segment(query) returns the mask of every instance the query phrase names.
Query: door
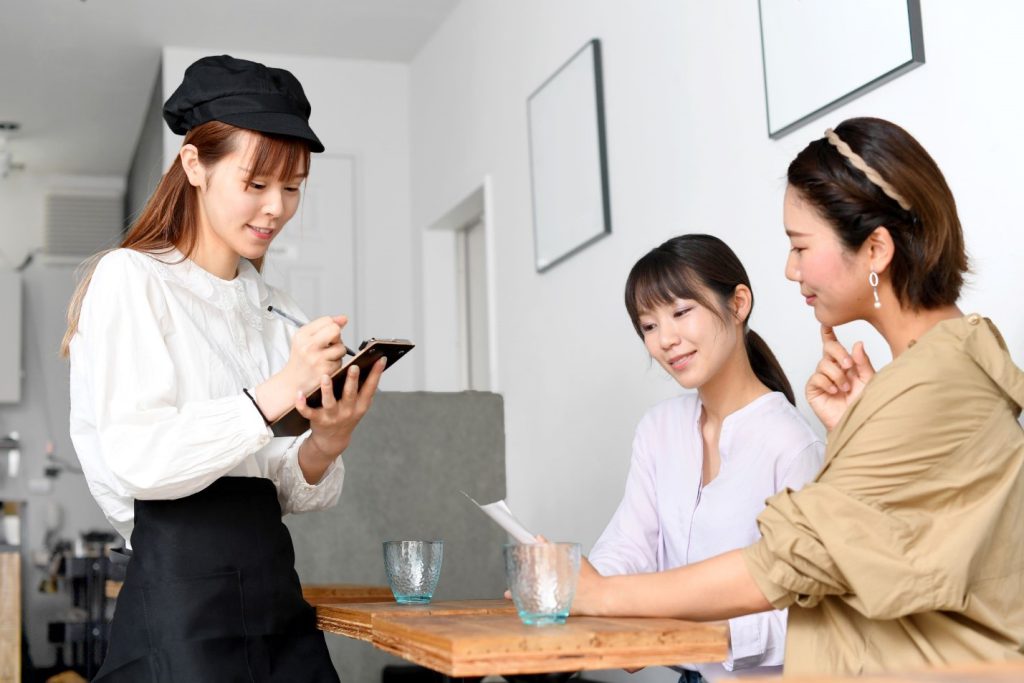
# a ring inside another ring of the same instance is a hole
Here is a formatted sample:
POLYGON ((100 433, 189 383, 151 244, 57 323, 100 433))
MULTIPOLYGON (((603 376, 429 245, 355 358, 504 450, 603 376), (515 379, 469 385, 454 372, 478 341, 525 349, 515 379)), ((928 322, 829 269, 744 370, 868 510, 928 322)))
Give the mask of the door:
POLYGON ((267 282, 288 292, 298 303, 307 319, 328 315, 346 314, 350 320, 343 333, 346 345, 355 348, 361 339, 357 327, 359 323, 357 297, 355 195, 355 163, 353 157, 338 155, 317 155, 313 161, 298 212, 286 228, 273 242, 265 261, 263 274, 267 282))

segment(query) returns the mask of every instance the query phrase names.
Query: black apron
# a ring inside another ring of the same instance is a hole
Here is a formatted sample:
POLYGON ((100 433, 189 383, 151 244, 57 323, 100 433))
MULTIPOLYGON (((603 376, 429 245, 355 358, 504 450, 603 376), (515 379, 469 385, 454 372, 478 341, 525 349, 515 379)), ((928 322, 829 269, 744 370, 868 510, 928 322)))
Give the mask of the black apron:
POLYGON ((294 565, 294 550, 287 527, 282 522, 275 484, 264 478, 227 477, 218 480, 201 492, 176 500, 136 500, 132 539, 133 552, 111 624, 109 650, 94 682, 111 683, 333 683, 340 681, 331 663, 322 632, 316 629, 314 608, 304 601, 294 565))

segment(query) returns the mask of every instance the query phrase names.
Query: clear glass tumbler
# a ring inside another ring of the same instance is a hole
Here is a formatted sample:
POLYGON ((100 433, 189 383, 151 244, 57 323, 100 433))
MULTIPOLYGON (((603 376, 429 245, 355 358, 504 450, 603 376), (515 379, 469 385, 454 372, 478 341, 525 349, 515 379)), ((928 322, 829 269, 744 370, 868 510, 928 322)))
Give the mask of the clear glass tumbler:
POLYGON ((383 550, 387 579, 396 601, 401 604, 426 604, 430 602, 438 582, 442 565, 443 553, 443 541, 388 541, 383 543, 383 550))
POLYGON ((564 624, 568 616, 578 580, 581 554, 581 546, 577 543, 538 543, 534 544, 508 544, 504 549, 508 585, 520 618, 525 624, 534 625, 564 624))

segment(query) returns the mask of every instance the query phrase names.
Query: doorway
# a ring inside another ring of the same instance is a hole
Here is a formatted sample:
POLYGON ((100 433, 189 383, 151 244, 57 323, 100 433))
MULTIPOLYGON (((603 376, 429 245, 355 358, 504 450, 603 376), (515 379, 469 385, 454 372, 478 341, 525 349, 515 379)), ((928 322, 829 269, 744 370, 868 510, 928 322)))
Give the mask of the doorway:
POLYGON ((489 178, 485 178, 478 187, 427 228, 423 234, 423 313, 424 387, 429 390, 444 391, 474 390, 481 391, 498 391, 497 368, 493 230, 489 208, 489 178))

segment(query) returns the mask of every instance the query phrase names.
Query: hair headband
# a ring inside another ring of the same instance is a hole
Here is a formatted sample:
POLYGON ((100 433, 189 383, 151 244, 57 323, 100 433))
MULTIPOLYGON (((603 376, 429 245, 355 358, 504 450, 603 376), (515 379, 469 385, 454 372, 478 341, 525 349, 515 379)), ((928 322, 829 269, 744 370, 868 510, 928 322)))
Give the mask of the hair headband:
POLYGON ((854 167, 864 173, 869 180, 877 186, 889 197, 895 201, 906 211, 911 211, 911 205, 873 168, 866 163, 863 158, 852 150, 830 127, 825 131, 825 138, 838 150, 840 154, 847 158, 854 167))

